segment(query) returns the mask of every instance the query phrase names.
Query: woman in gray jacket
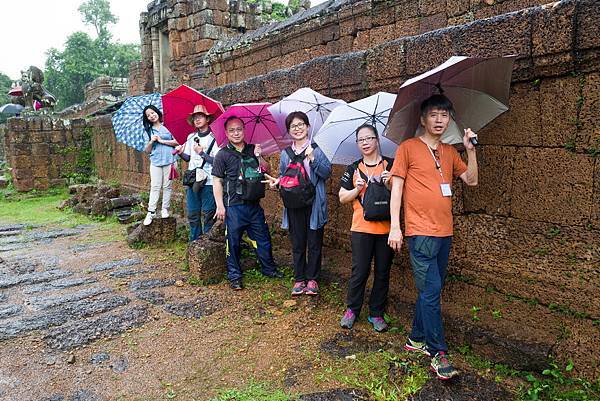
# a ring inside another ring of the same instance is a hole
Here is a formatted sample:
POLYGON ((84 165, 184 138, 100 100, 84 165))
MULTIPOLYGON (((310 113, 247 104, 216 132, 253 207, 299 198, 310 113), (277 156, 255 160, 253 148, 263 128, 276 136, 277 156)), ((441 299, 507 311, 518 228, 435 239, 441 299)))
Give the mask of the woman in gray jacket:
POLYGON ((292 290, 292 295, 317 295, 319 288, 317 282, 321 268, 324 227, 328 219, 327 202, 325 182, 331 175, 331 163, 319 147, 311 142, 308 135, 310 127, 308 116, 302 112, 291 112, 286 119, 286 128, 293 141, 292 145, 281 153, 279 169, 280 178, 267 177, 271 187, 279 186, 291 162, 300 162, 314 189, 314 196, 311 204, 302 207, 288 208, 284 207, 282 228, 289 229, 293 255, 295 283, 292 290), (292 155, 295 160, 290 160, 292 155))

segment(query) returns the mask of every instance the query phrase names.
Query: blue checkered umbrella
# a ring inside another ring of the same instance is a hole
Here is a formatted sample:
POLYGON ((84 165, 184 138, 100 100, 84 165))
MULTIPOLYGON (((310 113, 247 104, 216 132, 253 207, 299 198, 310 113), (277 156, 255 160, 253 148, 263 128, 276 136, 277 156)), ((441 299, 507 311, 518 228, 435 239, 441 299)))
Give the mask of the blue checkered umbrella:
POLYGON ((160 93, 153 93, 151 94, 132 97, 127 98, 119 109, 112 117, 112 122, 117 141, 125 144, 139 151, 143 151, 145 146, 149 139, 149 134, 145 131, 142 120, 142 114, 145 107, 152 104, 162 111, 162 103, 160 93))

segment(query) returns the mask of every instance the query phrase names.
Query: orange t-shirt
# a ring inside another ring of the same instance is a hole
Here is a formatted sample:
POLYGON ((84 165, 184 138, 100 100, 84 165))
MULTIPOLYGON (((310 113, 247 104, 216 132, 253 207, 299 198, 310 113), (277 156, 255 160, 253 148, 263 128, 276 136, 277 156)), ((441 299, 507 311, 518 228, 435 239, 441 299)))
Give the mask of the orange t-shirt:
MULTIPOLYGON (((390 230, 390 221, 368 221, 364 219, 363 212, 363 208, 357 197, 353 202, 353 211, 351 231, 373 234, 388 234, 390 230)), ((368 177, 369 176, 379 179, 385 168, 389 164, 393 164, 393 159, 385 158, 377 166, 371 167, 367 167, 361 160, 357 167, 368 177)), ((347 190, 351 190, 355 188, 356 181, 360 174, 355 169, 356 164, 349 165, 341 180, 341 186, 347 190)), ((363 196, 368 184, 360 192, 359 197, 363 196)))
POLYGON ((397 150, 394 163, 391 172, 394 176, 404 178, 404 184, 402 197, 404 209, 405 227, 405 236, 421 235, 439 237, 451 236, 453 232, 452 201, 451 196, 442 196, 441 183, 451 184, 454 177, 458 177, 466 171, 467 167, 453 146, 439 143, 437 150, 443 178, 436 167, 436 163, 428 145, 418 138, 411 138, 401 143, 397 150))

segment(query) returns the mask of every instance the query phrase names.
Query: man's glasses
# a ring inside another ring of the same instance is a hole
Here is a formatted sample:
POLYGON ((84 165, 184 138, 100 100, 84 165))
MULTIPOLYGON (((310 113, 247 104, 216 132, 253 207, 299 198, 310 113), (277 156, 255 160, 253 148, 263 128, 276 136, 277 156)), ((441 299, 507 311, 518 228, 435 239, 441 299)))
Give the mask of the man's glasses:
POLYGON ((372 137, 359 138, 355 141, 358 143, 369 143, 376 139, 376 137, 374 136, 370 136, 372 137))
POLYGON ((227 132, 230 133, 239 133, 243 132, 243 128, 233 128, 231 129, 227 129, 227 132))
POLYGON ((306 124, 302 122, 294 125, 290 125, 289 130, 290 128, 290 131, 296 130, 300 130, 307 126, 306 125, 306 124))

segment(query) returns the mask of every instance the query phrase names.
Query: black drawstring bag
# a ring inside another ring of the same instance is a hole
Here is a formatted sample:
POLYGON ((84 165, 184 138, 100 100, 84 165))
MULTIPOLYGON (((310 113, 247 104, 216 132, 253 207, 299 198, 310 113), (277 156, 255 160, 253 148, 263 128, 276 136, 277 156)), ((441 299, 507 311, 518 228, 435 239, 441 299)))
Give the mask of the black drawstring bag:
MULTIPOLYGON (((357 167, 357 169, 362 178, 367 182, 367 187, 362 197, 357 198, 363 207, 363 216, 366 221, 386 221, 391 219, 390 210, 390 206, 391 192, 382 181, 370 179, 357 167)), ((390 163, 387 164, 386 169, 390 167, 390 163)))

